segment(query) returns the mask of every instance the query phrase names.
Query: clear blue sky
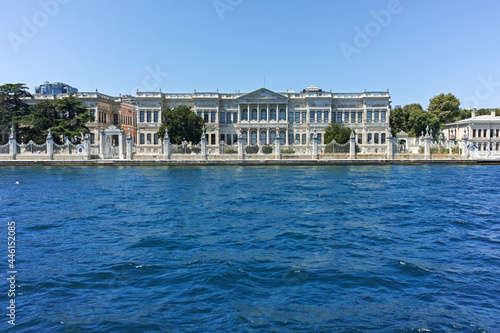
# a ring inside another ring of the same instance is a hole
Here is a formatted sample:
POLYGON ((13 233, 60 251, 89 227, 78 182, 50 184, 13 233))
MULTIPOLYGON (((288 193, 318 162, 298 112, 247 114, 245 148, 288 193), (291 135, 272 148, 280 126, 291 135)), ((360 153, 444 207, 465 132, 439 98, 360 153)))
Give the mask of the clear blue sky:
POLYGON ((268 89, 281 92, 291 88, 298 91, 313 83, 323 89, 338 92, 383 91, 390 89, 394 106, 420 102, 425 108, 432 97, 442 92, 455 94, 462 101, 462 107, 500 107, 500 0, 467 1, 447 0, 432 1, 400 0, 319 1, 277 0, 207 0, 148 1, 42 0, 9 1, 3 0, 0 24, 0 83, 23 82, 33 91, 33 87, 47 81, 62 81, 85 91, 96 90, 109 95, 129 94, 137 89, 170 92, 212 91, 229 92, 251 92, 265 85, 268 89), (373 13, 379 13, 378 23, 373 13), (368 36, 360 37, 359 31, 368 36))

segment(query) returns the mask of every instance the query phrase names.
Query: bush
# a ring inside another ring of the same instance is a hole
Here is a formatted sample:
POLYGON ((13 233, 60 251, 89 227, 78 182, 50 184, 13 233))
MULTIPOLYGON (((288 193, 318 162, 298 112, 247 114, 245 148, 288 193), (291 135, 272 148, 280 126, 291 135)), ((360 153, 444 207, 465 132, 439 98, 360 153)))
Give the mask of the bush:
POLYGON ((282 154, 295 154, 295 150, 294 150, 290 148, 285 148, 287 149, 283 149, 282 154))
POLYGON ((257 154, 259 150, 259 147, 257 146, 247 146, 245 150, 247 154, 257 154))
POLYGON ((271 146, 263 146, 262 148, 262 152, 265 154, 271 154, 273 150, 271 146))
POLYGON ((224 153, 227 154, 234 154, 238 153, 238 151, 232 148, 229 148, 225 150, 224 153))
POLYGON ((333 153, 333 144, 330 144, 326 146, 324 152, 327 153, 333 153))

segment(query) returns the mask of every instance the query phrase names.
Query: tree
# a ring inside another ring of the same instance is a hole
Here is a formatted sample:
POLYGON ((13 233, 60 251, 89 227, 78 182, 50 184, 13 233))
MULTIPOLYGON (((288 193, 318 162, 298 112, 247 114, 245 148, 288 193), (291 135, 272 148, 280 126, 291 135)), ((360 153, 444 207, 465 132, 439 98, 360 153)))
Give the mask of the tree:
POLYGON ((424 110, 414 110, 410 115, 408 120, 409 136, 419 136, 423 133, 426 134, 426 127, 429 127, 430 130, 432 130, 433 135, 436 139, 438 137, 440 130, 440 123, 438 118, 436 115, 424 110))
POLYGON ((459 110, 460 102, 455 96, 450 93, 446 95, 442 93, 430 99, 430 103, 428 107, 428 111, 437 116, 441 124, 444 124, 452 122, 458 117, 460 113, 459 110))
POLYGON ((168 133, 170 138, 170 143, 179 144, 185 140, 194 144, 199 143, 203 132, 204 120, 193 112, 190 107, 181 104, 180 106, 173 108, 168 107, 162 111, 162 123, 157 133, 159 137, 163 139, 165 135, 165 129, 168 129, 168 133))
POLYGON ((63 137, 72 138, 76 137, 78 142, 82 134, 90 132, 88 128, 85 124, 93 120, 93 118, 86 107, 81 104, 83 103, 72 96, 52 101, 43 101, 38 104, 30 106, 30 113, 21 118, 21 124, 26 125, 19 130, 23 136, 23 142, 28 142, 32 140, 37 143, 44 143, 50 127, 55 142, 61 145, 63 137))
POLYGON ((408 126, 407 121, 408 123, 409 114, 403 109, 405 108, 397 107, 395 109, 391 110, 390 117, 390 125, 393 136, 394 135, 401 131, 407 132, 408 130, 408 126))
POLYGON ((334 140, 339 144, 343 144, 349 141, 352 130, 351 129, 347 127, 342 127, 339 123, 335 123, 333 121, 325 130, 324 140, 325 144, 328 144, 334 140))
POLYGON ((11 126, 15 125, 19 122, 21 117, 25 116, 29 112, 27 104, 21 99, 33 96, 27 91, 28 88, 22 83, 18 83, 14 84, 5 84, 0 86, 0 131, 11 126))

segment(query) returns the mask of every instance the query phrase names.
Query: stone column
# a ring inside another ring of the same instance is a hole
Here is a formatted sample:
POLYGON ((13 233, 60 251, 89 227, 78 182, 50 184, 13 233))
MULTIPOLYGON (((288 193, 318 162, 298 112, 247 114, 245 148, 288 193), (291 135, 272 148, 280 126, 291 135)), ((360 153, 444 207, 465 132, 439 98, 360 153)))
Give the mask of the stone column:
POLYGON ((50 160, 54 159, 53 158, 53 143, 54 145, 53 137, 51 133, 51 129, 49 127, 48 133, 46 139, 47 155, 50 160))
POLYGON ((279 160, 280 158, 281 160, 281 143, 279 139, 276 139, 275 142, 275 159, 279 160))
POLYGON ((426 133, 423 139, 424 143, 424 158, 427 159, 431 159, 430 148, 431 138, 429 134, 429 129, 427 126, 426 131, 426 133))
POLYGON ((119 159, 125 159, 125 144, 124 140, 125 134, 123 130, 121 130, 119 134, 119 159))
POLYGON ((394 159, 394 142, 395 138, 392 135, 391 131, 389 131, 387 139, 387 158, 390 159, 394 159))
POLYGON ((464 133, 462 139, 462 157, 466 159, 470 157, 469 155, 468 146, 468 138, 466 134, 466 132, 464 129, 464 133))
POLYGON ((85 155, 86 159, 90 160, 91 156, 90 138, 90 135, 88 134, 86 134, 84 138, 84 145, 85 155))
POLYGON ((165 159, 170 159, 170 140, 168 132, 168 129, 165 130, 165 135, 163 141, 163 152, 165 159))
POLYGON ((17 143, 15 139, 14 130, 14 129, 12 126, 10 129, 11 132, 9 138, 9 153, 12 160, 14 160, 16 159, 17 151, 17 143))
MULTIPOLYGON (((239 130, 238 133, 238 158, 240 159, 244 159, 244 143, 242 138, 241 130, 239 130)), ((248 137, 248 134, 247 135, 248 137)))
POLYGON ((205 131, 205 127, 203 127, 203 130, 201 138, 201 158, 204 160, 208 159, 207 158, 207 143, 205 131))
POLYGON ((349 158, 352 159, 356 159, 356 145, 354 133, 355 132, 351 132, 350 141, 349 139, 350 147, 350 154, 349 158))
POLYGON ((100 138, 99 149, 100 159, 104 159, 104 152, 106 141, 106 135, 104 131, 105 130, 101 130, 100 135, 101 133, 100 138))
POLYGON ((312 158, 314 159, 318 159, 318 148, 317 135, 315 131, 313 135, 312 150, 312 158))
POLYGON ((130 133, 130 127, 128 130, 128 134, 126 138, 126 157, 128 160, 132 160, 133 158, 133 142, 132 137, 130 133))
MULTIPOLYGON (((287 126, 285 136, 285 146, 288 146, 290 144, 289 139, 289 130, 287 126)), ((292 141, 293 143, 293 140, 292 141)))

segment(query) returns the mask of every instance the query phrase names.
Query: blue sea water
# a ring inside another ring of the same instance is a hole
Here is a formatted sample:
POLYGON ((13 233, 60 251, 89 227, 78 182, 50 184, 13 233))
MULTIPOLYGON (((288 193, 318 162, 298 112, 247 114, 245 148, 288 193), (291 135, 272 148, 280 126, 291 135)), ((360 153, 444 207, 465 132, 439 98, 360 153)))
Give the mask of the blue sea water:
POLYGON ((439 165, 381 166, 175 166, 85 167, 53 166, 0 168, 0 205, 1 241, 0 330, 22 332, 500 332, 500 199, 499 184, 500 166, 449 166, 439 165), (16 326, 7 323, 7 221, 16 222, 16 326))

